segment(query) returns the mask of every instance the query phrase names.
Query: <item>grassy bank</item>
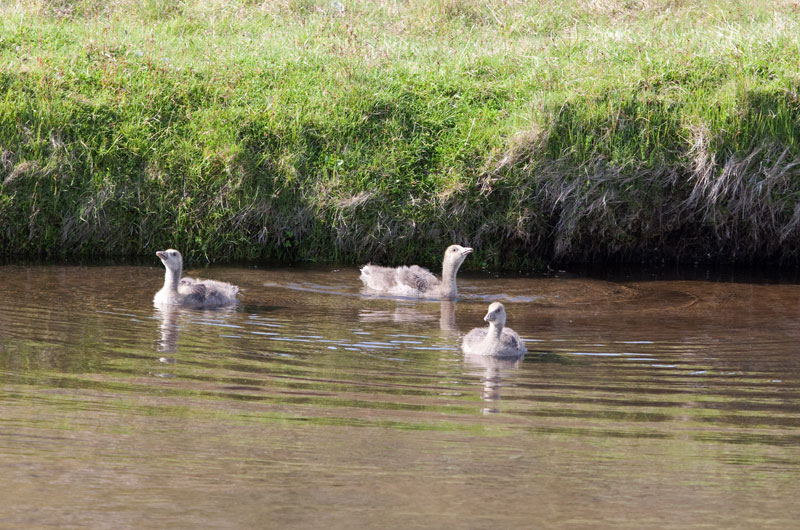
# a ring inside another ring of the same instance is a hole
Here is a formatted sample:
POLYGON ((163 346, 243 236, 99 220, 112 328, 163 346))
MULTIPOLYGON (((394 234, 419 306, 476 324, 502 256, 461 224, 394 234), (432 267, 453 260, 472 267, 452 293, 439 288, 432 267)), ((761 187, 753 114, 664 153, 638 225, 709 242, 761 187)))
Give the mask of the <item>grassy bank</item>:
POLYGON ((11 0, 0 7, 0 252, 11 255, 86 256, 144 255, 168 246, 184 249, 195 260, 257 259, 403 262, 412 259, 435 264, 447 243, 458 242, 478 249, 465 266, 524 270, 548 262, 619 260, 797 261, 800 253, 800 5, 797 1, 556 1, 535 3, 512 0, 353 1, 304 0, 220 2, 59 0, 11 0))

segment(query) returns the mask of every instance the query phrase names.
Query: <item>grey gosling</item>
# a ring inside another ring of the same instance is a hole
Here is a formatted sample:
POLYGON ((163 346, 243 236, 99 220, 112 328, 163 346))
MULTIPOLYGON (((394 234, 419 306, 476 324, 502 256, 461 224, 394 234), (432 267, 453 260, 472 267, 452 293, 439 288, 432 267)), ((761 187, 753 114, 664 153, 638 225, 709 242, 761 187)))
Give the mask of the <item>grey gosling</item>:
POLYGON ((442 280, 437 279, 428 269, 415 265, 409 266, 402 266, 395 268, 378 266, 369 264, 362 267, 360 278, 366 287, 375 291, 401 296, 431 298, 450 300, 455 299, 457 294, 456 283, 456 275, 465 258, 472 252, 472 248, 452 245, 445 250, 442 269, 442 280))
POLYGON ((155 252, 166 268, 164 286, 155 295, 153 300, 154 306, 176 306, 195 309, 210 309, 234 305, 238 302, 237 295, 239 288, 226 282, 188 278, 181 278, 183 261, 179 251, 172 249, 155 252))
POLYGON ((495 302, 490 305, 484 320, 489 323, 489 328, 473 328, 464 338, 462 342, 462 351, 469 355, 482 355, 507 358, 522 356, 526 351, 526 347, 518 334, 510 328, 505 327, 506 317, 504 306, 500 302, 495 302))

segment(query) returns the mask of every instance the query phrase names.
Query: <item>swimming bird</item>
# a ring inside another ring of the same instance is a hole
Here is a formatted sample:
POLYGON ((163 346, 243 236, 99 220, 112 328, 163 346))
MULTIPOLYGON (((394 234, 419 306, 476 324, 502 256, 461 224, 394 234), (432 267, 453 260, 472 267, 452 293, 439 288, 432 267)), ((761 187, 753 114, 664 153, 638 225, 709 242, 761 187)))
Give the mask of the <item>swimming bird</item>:
POLYGON ((489 323, 489 328, 474 328, 465 336, 462 342, 462 349, 465 354, 472 355, 483 355, 508 358, 522 356, 526 351, 526 347, 518 334, 510 328, 505 327, 506 315, 504 306, 498 302, 494 302, 489 307, 484 320, 489 323))
POLYGON ((472 248, 452 245, 445 250, 442 269, 442 280, 437 279, 429 270, 416 265, 408 266, 402 266, 395 268, 378 266, 369 264, 362 267, 360 278, 366 287, 373 290, 394 295, 452 300, 456 298, 456 275, 465 258, 472 252, 472 248))
POLYGON ((154 306, 177 306, 196 309, 209 309, 234 305, 238 301, 236 297, 240 288, 229 283, 212 280, 203 280, 191 278, 181 278, 183 261, 180 252, 174 249, 155 252, 166 268, 164 286, 155 295, 153 300, 154 306))

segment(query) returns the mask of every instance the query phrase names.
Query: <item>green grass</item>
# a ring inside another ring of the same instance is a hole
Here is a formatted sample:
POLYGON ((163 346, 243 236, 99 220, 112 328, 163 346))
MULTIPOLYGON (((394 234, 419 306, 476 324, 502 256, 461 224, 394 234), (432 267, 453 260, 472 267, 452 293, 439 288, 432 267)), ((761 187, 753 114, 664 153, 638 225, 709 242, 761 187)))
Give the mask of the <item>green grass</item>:
POLYGON ((436 265, 445 246, 455 241, 477 247, 466 268, 527 269, 551 262, 626 260, 797 261, 800 251, 800 5, 796 0, 750 2, 611 0, 551 2, 439 0, 333 2, 310 0, 216 2, 60 0, 16 0, 0 5, 0 252, 8 256, 91 257, 148 255, 158 248, 179 247, 193 260, 252 259, 397 263, 412 260, 436 265))

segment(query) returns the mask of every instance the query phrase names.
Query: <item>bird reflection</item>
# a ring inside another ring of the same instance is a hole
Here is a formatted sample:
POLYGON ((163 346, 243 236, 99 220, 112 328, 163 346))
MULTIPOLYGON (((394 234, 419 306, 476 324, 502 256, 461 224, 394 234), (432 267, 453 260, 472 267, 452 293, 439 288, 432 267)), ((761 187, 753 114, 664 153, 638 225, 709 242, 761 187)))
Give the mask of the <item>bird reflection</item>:
POLYGON ((483 386, 481 397, 484 401, 493 405, 482 409, 482 413, 495 413, 500 412, 495 403, 501 400, 501 389, 503 386, 503 379, 510 371, 519 367, 525 355, 513 358, 500 358, 484 355, 475 355, 467 354, 464 356, 465 364, 472 369, 468 373, 475 375, 480 376, 483 386))
POLYGON ((440 329, 444 331, 452 331, 456 330, 455 311, 455 303, 452 301, 442 301, 440 304, 440 329))
POLYGON ((180 331, 177 321, 180 309, 176 307, 165 306, 164 308, 155 308, 155 315, 160 321, 160 340, 157 341, 156 350, 160 352, 173 353, 177 352, 177 347, 180 331))
MULTIPOLYGON (((393 310, 379 309, 361 309, 359 312, 359 321, 364 322, 385 322, 406 323, 429 322, 436 320, 436 315, 422 310, 418 304, 412 305, 396 305, 393 310)), ((453 331, 456 329, 455 322, 455 303, 452 301, 440 301, 439 325, 441 330, 448 331, 453 331)), ((422 308, 429 308, 432 304, 425 304, 422 308)))

